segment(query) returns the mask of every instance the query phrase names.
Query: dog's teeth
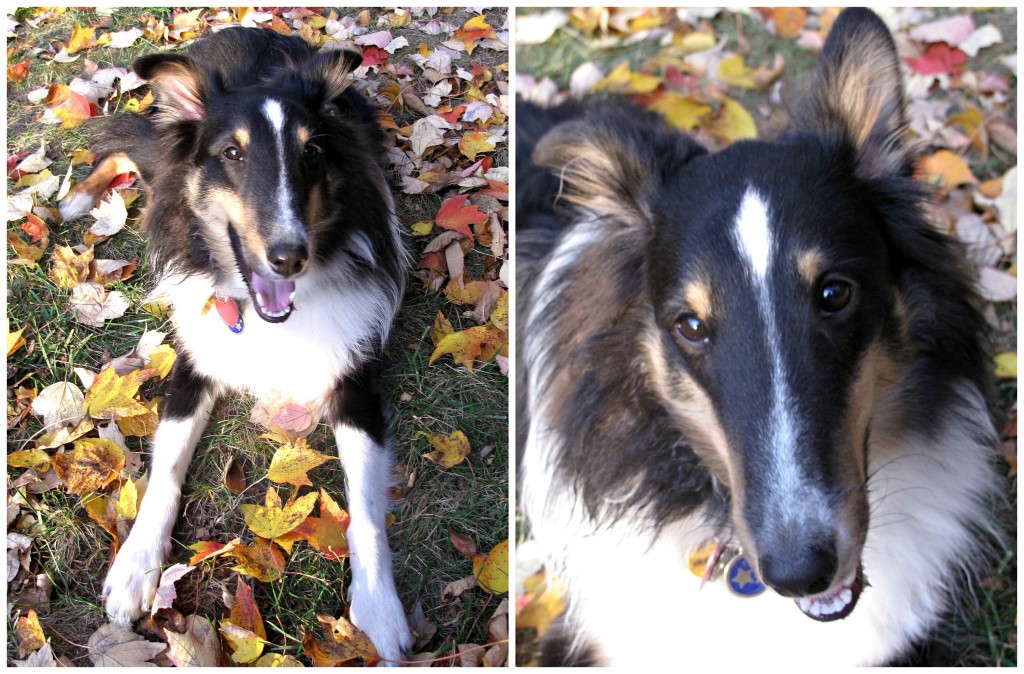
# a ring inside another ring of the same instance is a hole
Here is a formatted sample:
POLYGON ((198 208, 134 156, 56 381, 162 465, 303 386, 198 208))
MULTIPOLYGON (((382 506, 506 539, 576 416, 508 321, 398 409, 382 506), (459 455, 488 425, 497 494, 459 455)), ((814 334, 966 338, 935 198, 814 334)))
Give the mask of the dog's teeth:
POLYGON ((849 604, 852 599, 852 589, 846 588, 839 595, 842 602, 844 606, 849 604))
POLYGON ((289 298, 290 302, 294 302, 295 295, 295 291, 292 291, 289 296, 289 298))
POLYGON ((265 306, 265 299, 261 293, 257 292, 256 295, 257 302, 261 307, 265 306))

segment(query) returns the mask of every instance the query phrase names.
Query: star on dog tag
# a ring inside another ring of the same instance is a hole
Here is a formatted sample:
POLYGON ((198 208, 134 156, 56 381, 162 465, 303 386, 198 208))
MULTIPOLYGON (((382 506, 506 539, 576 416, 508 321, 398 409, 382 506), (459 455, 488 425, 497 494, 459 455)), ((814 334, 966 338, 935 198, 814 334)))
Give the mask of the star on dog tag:
POLYGON ((236 302, 231 298, 222 299, 218 297, 214 297, 214 306, 222 319, 231 331, 236 334, 241 333, 244 328, 244 322, 236 302))
POLYGON ((724 573, 724 579, 730 591, 734 594, 741 597, 754 597, 760 595, 766 588, 759 578, 746 557, 741 554, 729 561, 724 573))

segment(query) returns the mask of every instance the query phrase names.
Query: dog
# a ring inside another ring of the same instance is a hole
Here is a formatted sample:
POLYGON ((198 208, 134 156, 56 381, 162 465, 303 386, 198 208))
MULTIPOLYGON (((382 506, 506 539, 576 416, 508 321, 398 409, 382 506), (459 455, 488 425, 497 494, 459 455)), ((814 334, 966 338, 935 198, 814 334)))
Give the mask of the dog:
POLYGON ((659 666, 665 662, 740 667, 878 665, 926 657, 936 626, 969 594, 960 588, 997 547, 995 433, 986 399, 990 377, 979 305, 959 248, 924 219, 925 189, 912 178, 899 58, 887 26, 867 9, 848 9, 838 17, 823 49, 813 85, 785 133, 774 142, 740 141, 715 154, 670 127, 657 114, 612 101, 576 101, 548 109, 520 103, 517 155, 517 423, 520 501, 532 534, 549 557, 548 570, 565 581, 567 610, 541 640, 541 664, 659 666))
POLYGON ((178 352, 152 450, 149 487, 134 525, 109 571, 103 588, 106 612, 116 622, 129 623, 150 608, 179 508, 180 492, 190 460, 218 395, 231 388, 265 400, 292 400, 326 416, 334 432, 344 473, 351 521, 347 533, 351 554, 350 617, 368 635, 384 660, 400 660, 412 643, 403 607, 397 595, 385 528, 393 466, 379 375, 381 353, 403 295, 407 263, 384 159, 384 137, 371 104, 349 84, 362 55, 345 49, 312 49, 302 40, 263 29, 229 28, 198 40, 187 54, 159 53, 136 59, 133 70, 150 84, 155 102, 141 114, 114 116, 98 135, 96 169, 60 204, 67 220, 89 209, 116 175, 130 171, 139 174, 150 194, 143 221, 156 288, 152 295, 169 303, 178 352))

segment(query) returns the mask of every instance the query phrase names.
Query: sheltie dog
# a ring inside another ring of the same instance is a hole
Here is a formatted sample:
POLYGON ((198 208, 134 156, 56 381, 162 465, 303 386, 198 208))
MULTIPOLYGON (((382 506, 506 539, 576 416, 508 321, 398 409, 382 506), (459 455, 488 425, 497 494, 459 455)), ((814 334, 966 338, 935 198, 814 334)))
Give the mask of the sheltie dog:
POLYGON ((388 431, 378 375, 381 353, 403 293, 407 265, 384 163, 384 138, 371 105, 348 84, 361 56, 345 49, 316 51, 301 40, 261 29, 230 28, 197 41, 188 54, 160 53, 138 58, 133 69, 150 84, 156 100, 143 114, 113 117, 98 136, 96 168, 61 205, 66 219, 88 210, 117 173, 138 172, 149 191, 143 223, 157 296, 169 303, 178 353, 152 451, 149 487, 134 526, 107 575, 104 587, 106 612, 114 621, 128 623, 150 608, 179 507, 180 491, 193 452, 219 393, 232 388, 265 400, 291 400, 325 415, 333 429, 346 478, 351 559, 350 616, 371 638, 383 659, 399 660, 412 641, 395 585, 385 527, 392 473, 388 431))
POLYGON ((963 594, 959 585, 985 555, 984 532, 997 532, 991 507, 997 487, 982 318, 963 258, 954 243, 927 223, 904 141, 904 99, 896 47, 885 25, 870 10, 852 9, 840 14, 824 47, 814 84, 787 133, 774 142, 739 142, 715 154, 670 128, 659 116, 619 103, 585 101, 549 109, 520 104, 517 209, 518 411, 522 503, 532 535, 550 556, 549 570, 567 583, 567 610, 541 644, 544 664, 603 664, 755 667, 884 664, 913 656, 963 594))

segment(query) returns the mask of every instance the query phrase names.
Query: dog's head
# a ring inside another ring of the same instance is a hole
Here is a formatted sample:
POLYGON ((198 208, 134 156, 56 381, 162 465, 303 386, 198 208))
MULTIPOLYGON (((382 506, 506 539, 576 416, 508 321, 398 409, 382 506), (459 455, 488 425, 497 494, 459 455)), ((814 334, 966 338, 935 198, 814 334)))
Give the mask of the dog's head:
MULTIPOLYGON (((282 59, 281 55, 239 51, 237 63, 208 63, 188 55, 154 54, 136 61, 134 70, 149 82, 155 94, 153 120, 164 151, 180 174, 184 199, 195 215, 196 231, 223 277, 218 280, 219 292, 249 294, 260 317, 269 322, 282 322, 291 314, 296 289, 309 269, 341 248, 359 264, 376 265, 379 255, 378 238, 387 236, 383 223, 391 222, 389 189, 380 164, 380 133, 359 95, 349 90, 350 72, 362 60, 358 52, 341 49, 318 51, 295 63, 287 59, 268 73, 244 59, 282 59), (252 72, 240 87, 226 75, 252 72)), ((236 32, 226 37, 245 47, 245 36, 236 32)), ((226 39, 215 34, 210 40, 226 39)))
MULTIPOLYGON (((901 292, 913 263, 907 250, 930 236, 914 204, 917 197, 900 137, 904 126, 901 74, 894 43, 884 24, 868 10, 850 10, 838 18, 822 54, 816 81, 790 132, 775 143, 743 142, 716 154, 703 154, 668 132, 630 129, 607 116, 563 124, 539 142, 534 158, 564 180, 562 198, 572 202, 583 220, 599 224, 601 234, 586 254, 607 259, 632 245, 638 265, 627 271, 639 278, 635 299, 616 309, 595 308, 592 316, 579 317, 577 331, 591 331, 592 338, 575 340, 586 349, 618 326, 639 325, 634 341, 647 386, 708 473, 728 490, 732 532, 753 557, 764 581, 815 620, 835 620, 852 612, 864 582, 860 560, 869 525, 868 450, 872 432, 885 416, 882 400, 902 376, 912 311, 901 292), (639 324, 628 322, 646 310, 639 324)), ((669 451, 633 447, 658 458, 647 465, 637 455, 606 470, 674 476, 669 451)), ((591 280, 587 293, 599 295, 602 280, 591 280)))

